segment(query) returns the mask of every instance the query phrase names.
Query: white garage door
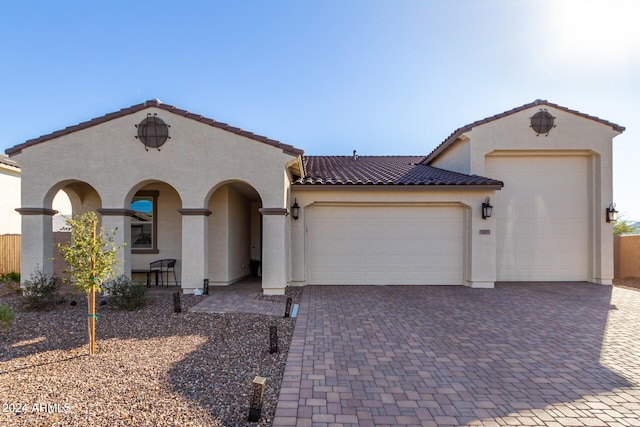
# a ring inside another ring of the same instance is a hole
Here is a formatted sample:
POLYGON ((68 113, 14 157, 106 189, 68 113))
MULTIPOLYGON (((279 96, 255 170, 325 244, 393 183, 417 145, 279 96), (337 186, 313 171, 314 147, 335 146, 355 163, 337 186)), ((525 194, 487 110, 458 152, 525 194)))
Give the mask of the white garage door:
POLYGON ((497 277, 499 281, 580 281, 588 279, 588 223, 590 211, 588 201, 588 165, 586 157, 501 157, 487 157, 486 175, 504 182, 504 188, 496 194, 494 208, 497 244, 497 277))
POLYGON ((313 206, 306 211, 307 249, 307 284, 419 284, 461 285, 463 280, 464 229, 463 222, 464 210, 460 207, 442 206, 357 206, 313 206))

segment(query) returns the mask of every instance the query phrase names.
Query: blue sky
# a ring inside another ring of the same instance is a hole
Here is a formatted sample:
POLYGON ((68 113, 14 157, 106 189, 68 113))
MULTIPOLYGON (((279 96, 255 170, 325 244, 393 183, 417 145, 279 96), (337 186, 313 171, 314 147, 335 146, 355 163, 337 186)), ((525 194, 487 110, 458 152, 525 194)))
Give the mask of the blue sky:
POLYGON ((638 164, 640 157, 640 31, 637 23, 640 3, 634 0, 591 1, 587 0, 484 0, 416 1, 412 0, 270 1, 35 1, 3 2, 0 8, 0 96, 0 149, 153 98, 304 149, 307 154, 349 154, 356 148, 361 155, 400 154, 427 154, 457 127, 541 98, 626 126, 626 132, 614 139, 614 198, 619 210, 632 219, 640 219, 638 164))

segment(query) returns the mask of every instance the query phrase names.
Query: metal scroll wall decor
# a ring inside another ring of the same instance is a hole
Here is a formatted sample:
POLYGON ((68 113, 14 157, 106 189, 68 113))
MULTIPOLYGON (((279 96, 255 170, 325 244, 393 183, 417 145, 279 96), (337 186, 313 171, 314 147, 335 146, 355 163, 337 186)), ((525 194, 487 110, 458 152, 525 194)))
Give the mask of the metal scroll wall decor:
POLYGON ((148 113, 146 118, 142 120, 139 124, 135 125, 137 132, 136 138, 140 140, 144 145, 147 152, 150 148, 156 148, 159 152, 161 146, 170 138, 169 133, 169 125, 167 124, 154 113, 148 113))

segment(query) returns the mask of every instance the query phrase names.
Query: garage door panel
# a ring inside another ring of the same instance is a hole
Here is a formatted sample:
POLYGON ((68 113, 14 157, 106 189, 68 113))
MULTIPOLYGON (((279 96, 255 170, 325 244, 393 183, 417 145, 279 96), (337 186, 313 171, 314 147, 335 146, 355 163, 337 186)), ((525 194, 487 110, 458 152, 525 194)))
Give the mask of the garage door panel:
POLYGON ((496 223, 497 267, 498 280, 515 281, 546 280, 586 280, 588 276, 588 215, 589 209, 588 194, 588 166, 586 157, 487 157, 487 176, 505 181, 505 187, 497 193, 494 214, 496 223))
POLYGON ((349 207, 333 206, 329 207, 315 206, 307 210, 307 283, 312 284, 462 284, 464 239, 463 209, 459 207, 407 207, 371 206, 349 207))

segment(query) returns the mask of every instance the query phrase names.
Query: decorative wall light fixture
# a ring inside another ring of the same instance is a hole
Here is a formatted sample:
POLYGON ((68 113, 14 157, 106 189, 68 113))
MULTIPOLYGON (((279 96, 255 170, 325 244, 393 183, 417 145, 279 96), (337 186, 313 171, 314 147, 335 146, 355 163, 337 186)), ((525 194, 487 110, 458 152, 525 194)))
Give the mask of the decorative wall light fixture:
POLYGON ((617 221, 618 211, 614 208, 616 207, 615 203, 611 203, 606 209, 606 222, 609 222, 608 223, 617 221))
POLYGON ((291 207, 291 213, 294 220, 298 220, 299 216, 299 212, 300 208, 298 204, 297 203, 297 199, 294 199, 294 203, 291 207))
POLYGON ((488 197, 487 196, 482 204, 482 218, 485 219, 490 218, 492 215, 492 211, 493 207, 490 203, 490 198, 488 197))

